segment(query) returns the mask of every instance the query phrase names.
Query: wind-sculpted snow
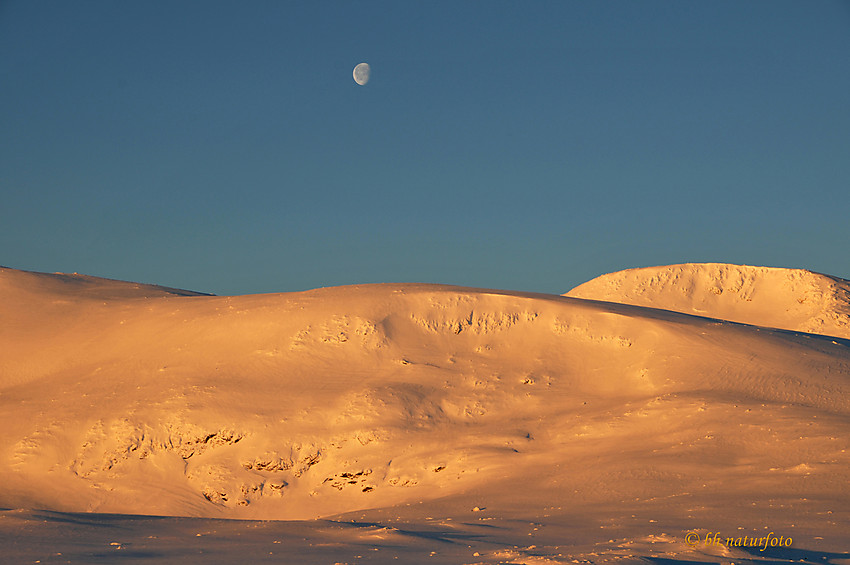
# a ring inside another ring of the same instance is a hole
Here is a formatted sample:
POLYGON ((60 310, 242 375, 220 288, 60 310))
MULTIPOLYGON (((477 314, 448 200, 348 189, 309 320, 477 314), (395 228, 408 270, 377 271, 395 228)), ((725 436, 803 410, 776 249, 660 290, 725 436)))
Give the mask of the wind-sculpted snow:
POLYGON ((606 509, 618 524, 632 515, 652 515, 668 524, 687 509, 688 520, 719 520, 734 506, 737 517, 790 524, 789 506, 804 507, 813 518, 828 509, 832 520, 847 519, 850 400, 850 342, 839 338, 751 326, 640 306, 546 295, 432 285, 363 285, 295 293, 225 297, 165 294, 119 296, 129 283, 91 281, 110 298, 51 284, 49 275, 39 275, 40 286, 28 291, 29 273, 1 270, 0 395, 2 413, 0 505, 7 507, 204 517, 304 519, 370 511, 404 512, 420 504, 460 518, 470 512, 501 512, 503 516, 567 516, 584 508, 606 509))

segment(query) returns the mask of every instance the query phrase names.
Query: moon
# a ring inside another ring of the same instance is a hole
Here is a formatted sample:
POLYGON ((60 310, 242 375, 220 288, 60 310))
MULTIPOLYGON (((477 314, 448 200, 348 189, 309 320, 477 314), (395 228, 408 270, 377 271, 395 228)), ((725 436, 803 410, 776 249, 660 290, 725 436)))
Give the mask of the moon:
POLYGON ((370 75, 370 64, 363 62, 356 65, 353 71, 353 77, 355 82, 359 85, 365 85, 369 81, 370 75))

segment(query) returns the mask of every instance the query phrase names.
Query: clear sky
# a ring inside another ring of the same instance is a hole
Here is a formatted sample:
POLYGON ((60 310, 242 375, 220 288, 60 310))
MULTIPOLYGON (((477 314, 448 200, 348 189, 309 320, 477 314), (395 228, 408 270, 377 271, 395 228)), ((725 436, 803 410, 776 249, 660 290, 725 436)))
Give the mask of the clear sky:
POLYGON ((174 1, 0 0, 0 265, 28 270, 73 272, 229 294, 299 290, 352 283, 416 281, 559 293, 600 274, 627 268, 687 262, 719 262, 806 268, 850 279, 850 1, 820 0, 469 2, 174 1), (366 61, 373 68, 369 84, 358 86, 351 77, 355 64, 366 61))

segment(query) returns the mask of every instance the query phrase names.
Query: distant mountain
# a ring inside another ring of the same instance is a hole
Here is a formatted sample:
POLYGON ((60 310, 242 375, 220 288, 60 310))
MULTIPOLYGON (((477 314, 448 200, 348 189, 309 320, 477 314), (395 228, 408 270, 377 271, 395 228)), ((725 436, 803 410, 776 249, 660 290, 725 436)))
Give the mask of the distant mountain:
POLYGON ((48 294, 58 299, 65 296, 81 299, 89 298, 98 299, 151 298, 161 296, 211 296, 210 294, 155 285, 123 281, 74 273, 45 273, 13 269, 0 266, 0 292, 7 298, 19 294, 48 294))
POLYGON ((565 296, 650 307, 750 324, 839 337, 850 338, 850 281, 805 270, 708 263, 704 264, 687 264, 631 269, 600 276, 569 291, 565 296))

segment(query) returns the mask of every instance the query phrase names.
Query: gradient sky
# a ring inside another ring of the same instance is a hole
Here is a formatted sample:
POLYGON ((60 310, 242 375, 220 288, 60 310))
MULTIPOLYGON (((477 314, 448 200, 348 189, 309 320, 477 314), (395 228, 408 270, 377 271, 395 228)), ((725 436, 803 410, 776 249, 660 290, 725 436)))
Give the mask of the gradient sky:
POLYGON ((850 2, 840 0, 464 2, 293 2, 0 0, 0 265, 28 270, 74 272, 228 294, 287 291, 355 283, 416 281, 559 293, 600 274, 627 268, 687 262, 719 262, 806 268, 850 279, 850 2), (363 60, 373 67, 369 84, 357 86, 351 69, 363 60))

